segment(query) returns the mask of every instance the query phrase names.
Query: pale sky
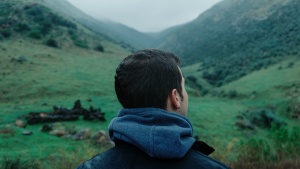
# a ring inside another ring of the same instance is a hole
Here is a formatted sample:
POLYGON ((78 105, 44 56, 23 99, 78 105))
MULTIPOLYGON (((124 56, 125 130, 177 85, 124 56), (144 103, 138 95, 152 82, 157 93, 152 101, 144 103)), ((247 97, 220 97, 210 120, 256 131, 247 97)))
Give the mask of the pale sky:
POLYGON ((143 32, 153 32, 160 31, 169 27, 189 22, 196 18, 203 12, 222 0, 66 0, 68 1, 81 10, 97 19, 105 19, 124 24, 137 30, 143 32))

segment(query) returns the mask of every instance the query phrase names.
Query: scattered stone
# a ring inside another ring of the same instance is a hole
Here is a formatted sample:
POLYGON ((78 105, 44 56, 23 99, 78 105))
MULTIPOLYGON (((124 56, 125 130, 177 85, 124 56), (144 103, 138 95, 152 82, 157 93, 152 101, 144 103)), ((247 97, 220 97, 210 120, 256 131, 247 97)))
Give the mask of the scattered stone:
POLYGON ((56 129, 52 131, 51 130, 50 134, 58 137, 61 137, 70 134, 65 130, 61 129, 60 131, 60 129, 56 129))
POLYGON ((84 140, 90 138, 91 134, 90 129, 87 128, 87 129, 82 130, 76 133, 72 138, 74 140, 84 140))
POLYGON ((17 119, 15 122, 15 126, 22 128, 26 128, 27 124, 25 121, 17 119))
POLYGON ((13 58, 12 57, 11 62, 20 63, 21 64, 27 61, 26 57, 22 55, 20 56, 16 59, 17 58, 13 58))
POLYGON ((43 132, 48 132, 52 130, 53 129, 53 125, 46 124, 44 125, 43 126, 41 130, 43 132))
POLYGON ((105 131, 101 130, 98 132, 91 138, 93 143, 97 145, 101 145, 102 148, 107 149, 108 149, 114 146, 115 145, 113 141, 111 140, 109 136, 105 131))
POLYGON ((43 103, 42 106, 48 106, 48 103, 43 103))
POLYGON ((33 134, 33 132, 31 131, 23 131, 22 134, 28 136, 33 134))
POLYGON ((4 135, 8 135, 11 134, 9 135, 14 136, 14 132, 15 133, 13 129, 11 128, 4 128, 0 129, 0 134, 4 135))

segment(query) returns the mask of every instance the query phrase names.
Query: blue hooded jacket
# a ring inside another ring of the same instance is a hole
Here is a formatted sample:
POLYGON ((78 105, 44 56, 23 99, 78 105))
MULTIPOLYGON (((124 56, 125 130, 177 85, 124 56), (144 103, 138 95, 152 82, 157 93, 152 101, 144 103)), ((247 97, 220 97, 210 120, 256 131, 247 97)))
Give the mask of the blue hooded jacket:
POLYGON ((152 157, 157 158, 182 158, 192 146, 195 141, 196 140, 192 137, 193 133, 193 129, 191 124, 189 120, 185 117, 179 114, 165 111, 165 110, 154 108, 139 108, 135 109, 121 109, 119 112, 117 117, 113 119, 109 126, 109 133, 112 140, 114 141, 117 139, 124 141, 133 145, 139 148, 145 152, 152 157))
POLYGON ((214 149, 203 142, 197 141, 192 137, 193 129, 189 120, 183 116, 176 113, 168 112, 164 110, 155 108, 140 108, 136 109, 121 109, 118 114, 117 117, 112 120, 109 126, 109 133, 111 138, 116 144, 116 146, 102 153, 95 156, 89 160, 81 164, 77 169, 145 169, 225 169, 230 168, 208 156, 206 156, 214 151, 214 149))

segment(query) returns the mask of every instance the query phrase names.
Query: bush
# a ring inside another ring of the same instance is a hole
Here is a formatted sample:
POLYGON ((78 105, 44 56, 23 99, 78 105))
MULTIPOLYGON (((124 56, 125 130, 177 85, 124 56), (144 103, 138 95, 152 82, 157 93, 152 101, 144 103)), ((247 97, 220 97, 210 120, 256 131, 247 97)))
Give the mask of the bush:
POLYGON ((29 15, 35 17, 41 16, 49 12, 49 9, 48 9, 42 5, 38 4, 33 4, 31 5, 27 5, 23 8, 26 10, 27 15, 29 15))
POLYGON ((238 146, 240 151, 239 152, 238 157, 238 161, 247 162, 269 161, 274 158, 273 157, 271 151, 271 146, 270 146, 268 141, 261 139, 255 139, 253 138, 246 141, 241 141, 239 145, 238 146))
POLYGON ((58 48, 59 48, 58 42, 54 39, 51 38, 46 41, 46 45, 51 47, 58 48))
POLYGON ((197 80, 197 78, 195 76, 191 75, 186 77, 188 78, 187 79, 193 82, 196 82, 197 80))
MULTIPOLYGON (((253 138, 246 141, 242 141, 236 146, 239 151, 237 162, 241 164, 261 162, 268 164, 278 164, 281 162, 287 162, 291 159, 298 160, 300 159, 300 146, 299 142, 300 138, 300 127, 295 127, 289 130, 282 126, 279 130, 277 127, 273 126, 268 136, 268 140, 259 139, 257 138, 253 138)), ((293 163, 295 166, 299 166, 300 164, 293 163)))
POLYGON ((69 27, 68 32, 69 36, 70 35, 72 39, 75 38, 73 39, 77 39, 76 35, 76 31, 74 29, 70 29, 69 27))
POLYGON ((93 49, 100 52, 104 52, 104 47, 102 45, 98 45, 93 49))
POLYGON ((9 38, 10 37, 12 33, 11 30, 7 29, 3 29, 5 30, 1 30, 0 33, 4 38, 9 38))
POLYGON ((88 46, 87 42, 80 40, 76 40, 75 42, 74 40, 74 45, 75 45, 82 48, 86 48, 87 50, 88 46))
POLYGON ((23 160, 19 157, 14 158, 10 157, 3 156, 1 161, 2 163, 1 165, 0 163, 0 168, 3 169, 39 169, 41 168, 39 164, 35 161, 32 160, 28 161, 23 160))
POLYGON ((275 125, 273 125, 270 132, 269 136, 273 141, 275 145, 274 147, 278 155, 277 159, 278 158, 280 160, 287 157, 295 158, 300 156, 300 143, 299 145, 300 137, 300 129, 299 127, 295 127, 293 128, 289 131, 286 127, 282 126, 282 127, 278 129, 275 125))
POLYGON ((55 24, 69 28, 76 29, 77 29, 76 23, 75 25, 74 23, 67 20, 60 16, 53 14, 49 17, 51 17, 51 21, 55 24))
POLYGON ((0 5, 0 16, 5 16, 9 14, 11 10, 11 6, 13 6, 7 2, 1 2, 0 5))
POLYGON ((33 30, 29 33, 29 37, 32 38, 37 39, 41 39, 42 38, 42 34, 40 30, 36 29, 33 30))
POLYGON ((25 32, 30 30, 30 27, 25 23, 18 23, 14 29, 16 32, 21 33, 25 32))
POLYGON ((46 35, 51 31, 52 27, 52 23, 48 21, 45 21, 41 23, 41 25, 40 32, 44 35, 46 35))
POLYGON ((236 90, 230 90, 228 94, 228 95, 230 98, 234 98, 237 97, 238 94, 236 90))
POLYGON ((0 35, 0 41, 3 41, 5 39, 3 35, 1 33, 0 35))

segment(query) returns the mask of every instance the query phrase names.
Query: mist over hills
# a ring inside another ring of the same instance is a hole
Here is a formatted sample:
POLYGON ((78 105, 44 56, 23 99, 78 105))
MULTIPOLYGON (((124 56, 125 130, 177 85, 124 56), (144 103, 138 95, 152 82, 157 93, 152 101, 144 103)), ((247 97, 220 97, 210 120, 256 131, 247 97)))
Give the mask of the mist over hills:
MULTIPOLYGON (((39 18, 33 14, 27 18, 25 26, 22 22, 12 24, 16 26, 12 30, 27 34, 36 39, 40 39, 45 36, 44 42, 56 47, 63 46, 67 46, 73 42, 77 46, 84 48, 97 48, 102 52, 104 49, 100 42, 91 42, 98 38, 88 38, 84 36, 79 36, 80 32, 77 25, 94 33, 100 39, 114 43, 130 51, 146 48, 158 48, 171 51, 175 53, 181 57, 181 66, 187 66, 199 62, 202 64, 198 69, 204 79, 212 86, 219 86, 238 79, 256 70, 267 67, 279 62, 284 56, 299 55, 298 51, 300 47, 300 23, 298 15, 300 8, 300 2, 296 0, 253 0, 249 1, 245 0, 224 0, 198 16, 195 20, 186 24, 175 26, 160 32, 154 33, 142 33, 124 25, 119 23, 108 21, 98 20, 84 13, 65 0, 32 0, 32 2, 45 4, 45 11, 39 18), (61 15, 51 15, 52 21, 46 19, 47 12, 46 6, 61 15), (62 26, 68 29, 67 35, 61 36, 60 31, 50 31, 62 26), (63 18, 71 18, 76 24, 75 24, 63 18), (40 17, 44 15, 44 19, 40 17)), ((1 29, 2 36, 10 36, 9 29, 1 29)), ((36 9, 36 12, 43 12, 41 9, 36 9)), ((2 11, 3 15, 9 8, 2 11)), ((3 19, 1 23, 7 22, 3 19)))
POLYGON ((128 49, 133 50, 139 48, 144 48, 151 39, 149 35, 142 33, 134 29, 122 24, 111 21, 105 20, 99 20, 92 17, 86 14, 65 0, 41 0, 51 8, 65 15, 74 19, 84 26, 106 38, 114 42, 119 44, 128 49))
POLYGON ((224 0, 214 6, 189 23, 172 27, 163 31, 155 33, 142 33, 124 25, 118 23, 107 21, 99 21, 83 13, 65 1, 56 1, 43 0, 49 5, 59 11, 63 12, 67 15, 75 19, 93 31, 98 33, 120 44, 131 51, 144 48, 158 48, 172 51, 181 57, 182 66, 186 66, 198 62, 204 63, 200 69, 206 71, 204 76, 209 83, 215 86, 221 85, 225 82, 229 82, 237 79, 253 71, 278 62, 282 56, 293 55, 297 55, 299 47, 299 28, 300 23, 298 18, 299 4, 298 0, 253 0, 249 1, 245 0, 224 0), (235 73, 239 70, 240 74, 235 73), (221 72, 220 70, 227 70, 221 72))
POLYGON ((184 64, 189 64, 197 61, 216 58, 220 59, 235 56, 268 55, 279 55, 286 54, 297 50, 299 37, 296 36, 299 32, 299 23, 298 15, 299 7, 299 1, 293 0, 277 0, 273 1, 265 0, 224 0, 219 3, 201 15, 195 20, 187 24, 180 26, 168 36, 157 46, 161 48, 171 50, 183 57, 184 64))

